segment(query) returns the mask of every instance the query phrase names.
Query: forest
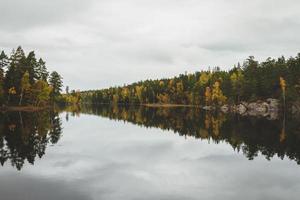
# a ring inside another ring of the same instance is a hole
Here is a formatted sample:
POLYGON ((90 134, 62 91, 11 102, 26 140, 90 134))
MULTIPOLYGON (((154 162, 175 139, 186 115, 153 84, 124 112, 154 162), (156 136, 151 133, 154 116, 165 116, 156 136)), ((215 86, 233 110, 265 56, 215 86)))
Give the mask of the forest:
POLYGON ((21 107, 22 106, 43 107, 57 103, 65 103, 78 101, 77 97, 75 93, 63 95, 61 94, 63 85, 62 76, 58 72, 54 71, 50 73, 47 69, 45 61, 41 58, 37 59, 34 51, 29 52, 27 56, 20 45, 16 50, 13 50, 9 57, 3 50, 0 54, 0 104, 2 107, 17 106, 21 107))
POLYGON ((268 58, 262 62, 258 62, 252 55, 241 64, 239 63, 229 70, 221 70, 219 67, 190 74, 185 73, 173 78, 140 81, 135 83, 118 87, 111 87, 106 89, 85 91, 81 93, 82 102, 93 104, 171 104, 194 105, 213 105, 218 106, 226 104, 235 104, 244 101, 252 101, 263 100, 269 98, 274 98, 289 103, 299 100, 300 96, 300 52, 298 55, 287 59, 283 56, 276 59, 268 58))

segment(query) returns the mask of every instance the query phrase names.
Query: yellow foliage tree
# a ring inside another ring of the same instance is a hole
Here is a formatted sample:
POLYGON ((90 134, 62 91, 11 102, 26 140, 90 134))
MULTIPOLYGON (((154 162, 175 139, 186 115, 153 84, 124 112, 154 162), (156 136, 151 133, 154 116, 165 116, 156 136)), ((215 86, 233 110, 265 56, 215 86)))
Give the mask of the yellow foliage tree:
POLYGON ((24 93, 29 90, 31 86, 29 80, 29 73, 27 72, 25 72, 21 80, 21 90, 19 102, 19 105, 23 104, 22 103, 24 93))
POLYGON ((202 72, 199 78, 199 81, 198 81, 200 84, 200 86, 203 86, 208 83, 209 80, 211 76, 210 73, 202 72))
POLYGON ((15 87, 11 87, 10 89, 9 87, 8 93, 12 95, 15 95, 16 94, 16 90, 15 87))
POLYGON ((279 79, 281 89, 282 91, 283 99, 284 103, 284 107, 285 109, 285 104, 286 90, 286 82, 283 77, 280 77, 280 81, 279 79))
POLYGON ((217 105, 221 105, 226 102, 226 99, 228 99, 224 96, 222 91, 220 87, 220 82, 218 81, 216 81, 213 86, 212 95, 212 101, 214 101, 217 105))
POLYGON ((164 82, 162 81, 160 81, 159 84, 160 87, 163 87, 164 86, 164 82))
POLYGON ((10 102, 10 97, 11 95, 15 95, 16 94, 16 90, 15 87, 12 87, 8 89, 8 102, 10 102))
POLYGON ((135 88, 137 97, 140 103, 144 103, 142 101, 144 100, 142 98, 143 86, 136 86, 135 88))
POLYGON ((113 97, 113 104, 118 104, 119 100, 119 95, 118 94, 114 94, 113 97))
POLYGON ((50 94, 52 91, 52 87, 48 85, 48 83, 42 80, 38 80, 32 85, 31 92, 31 98, 34 103, 34 105, 38 106, 43 105, 44 105, 48 102, 50 98, 50 94))
POLYGON ((210 87, 206 87, 205 93, 205 97, 206 105, 210 105, 212 96, 210 87))
POLYGON ((165 104, 170 102, 170 100, 169 95, 164 93, 165 94, 161 94, 157 95, 158 102, 161 103, 165 103, 165 104))
POLYGON ((122 92, 121 92, 123 100, 126 100, 124 101, 128 100, 129 96, 130 96, 130 92, 128 88, 126 87, 125 86, 122 90, 122 92))

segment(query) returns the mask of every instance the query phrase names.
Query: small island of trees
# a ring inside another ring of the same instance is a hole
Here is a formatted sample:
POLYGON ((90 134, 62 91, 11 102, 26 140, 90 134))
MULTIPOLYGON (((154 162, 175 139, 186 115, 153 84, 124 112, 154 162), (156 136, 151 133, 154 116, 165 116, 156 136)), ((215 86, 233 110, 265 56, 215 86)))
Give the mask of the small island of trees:
POLYGON ((57 103, 66 103, 79 100, 72 97, 77 95, 61 95, 63 84, 62 77, 58 72, 54 71, 50 73, 47 69, 45 61, 41 58, 37 59, 34 51, 29 52, 27 56, 20 45, 16 50, 13 50, 9 57, 3 50, 0 54, 0 104, 3 109, 11 109, 22 110, 31 109, 36 110, 57 103))

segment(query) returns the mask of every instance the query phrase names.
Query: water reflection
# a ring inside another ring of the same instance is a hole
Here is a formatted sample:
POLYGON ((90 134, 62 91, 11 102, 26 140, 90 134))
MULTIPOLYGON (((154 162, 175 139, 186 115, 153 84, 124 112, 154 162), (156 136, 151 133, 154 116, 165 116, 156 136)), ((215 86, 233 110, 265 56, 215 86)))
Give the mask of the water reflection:
MULTIPOLYGON (((250 161, 261 154, 269 161, 272 157, 277 156, 282 159, 286 157, 300 164, 300 125, 296 119, 289 115, 283 119, 272 120, 264 118, 234 115, 226 115, 222 113, 216 113, 204 112, 198 108, 179 107, 173 108, 134 107, 132 106, 109 106, 82 106, 80 112, 90 114, 97 115, 114 120, 121 120, 145 127, 156 127, 165 130, 170 130, 183 136, 191 136, 198 139, 205 140, 216 143, 223 141, 230 144, 236 152, 242 152, 250 161)), ((79 115, 75 108, 72 115, 79 115)))
POLYGON ((300 175, 297 163, 286 158, 282 161, 276 157, 288 157, 298 162, 299 158, 299 125, 295 120, 288 117, 284 120, 271 121, 263 118, 249 118, 238 116, 224 115, 220 113, 203 113, 200 109, 184 108, 169 108, 119 107, 100 106, 96 107, 67 108, 67 111, 56 112, 50 111, 35 113, 10 113, 0 115, 1 145, 1 160, 4 167, 0 167, 0 199, 12 199, 16 200, 33 199, 51 200, 55 199, 74 200, 107 199, 111 200, 126 199, 199 199, 200 194, 203 199, 266 199, 299 199, 300 175), (264 157, 270 159, 273 155, 272 162, 268 162, 264 157), (238 154, 234 152, 232 148, 243 153, 238 154), (251 159, 256 158, 252 161, 248 161, 244 155, 251 159), (51 143, 57 143, 50 148, 51 143), (22 169, 21 173, 15 169, 22 169), (122 120, 117 123, 113 120, 122 120), (172 135, 173 131, 179 134, 172 135), (130 123, 120 123, 124 121, 130 123))
MULTIPOLYGON (((179 107, 173 108, 160 108, 124 106, 94 106, 70 107, 65 109, 65 120, 68 121, 71 116, 80 116, 80 113, 96 115, 115 120, 121 120, 145 127, 155 127, 165 130, 170 130, 182 136, 188 136, 218 144, 223 141, 231 145, 234 150, 243 153, 250 161, 261 154, 268 160, 275 156, 282 159, 286 157, 300 164, 300 125, 297 120, 291 117, 273 120, 262 118, 233 115, 226 115, 222 113, 216 113, 204 112, 198 108, 179 107)), ((46 151, 47 145, 57 143, 62 135, 62 120, 58 111, 45 111, 36 113, 16 112, 6 113, 0 115, 0 162, 2 166, 6 163, 10 163, 15 169, 21 170, 26 161, 33 165, 37 158, 42 158, 46 151)))
POLYGON ((50 111, 44 111, 42 112, 29 113, 27 112, 13 112, 2 114, 0 116, 0 161, 2 166, 6 163, 11 163, 12 166, 19 170, 21 170, 26 160, 31 164, 34 164, 36 158, 42 158, 45 153, 48 144, 54 144, 58 142, 62 133, 61 120, 58 115, 58 112, 50 111))

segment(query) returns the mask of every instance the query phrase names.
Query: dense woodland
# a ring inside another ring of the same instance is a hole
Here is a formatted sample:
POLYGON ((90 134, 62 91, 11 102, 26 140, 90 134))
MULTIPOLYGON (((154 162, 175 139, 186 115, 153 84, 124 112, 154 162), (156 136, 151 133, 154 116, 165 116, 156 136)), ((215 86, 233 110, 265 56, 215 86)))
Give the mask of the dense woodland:
POLYGON ((31 106, 40 107, 56 103, 65 103, 71 101, 78 101, 72 96, 76 96, 75 92, 70 95, 61 95, 63 85, 62 78, 60 74, 56 71, 48 72, 45 61, 41 58, 37 59, 34 51, 29 52, 27 56, 24 51, 20 46, 15 50, 13 50, 9 57, 3 50, 0 54, 0 105, 4 106, 31 106))
POLYGON ((120 104, 178 104, 201 105, 221 105, 225 103, 237 103, 241 101, 248 101, 263 100, 269 98, 275 98, 292 102, 300 99, 300 53, 295 57, 291 57, 287 59, 283 57, 276 59, 269 58, 263 62, 258 62, 252 56, 245 60, 243 64, 238 64, 228 71, 224 71, 217 67, 212 70, 208 70, 189 74, 182 74, 177 77, 166 79, 142 81, 121 87, 112 87, 107 89, 86 91, 81 93, 83 103, 90 103, 95 104, 99 103, 120 104))

